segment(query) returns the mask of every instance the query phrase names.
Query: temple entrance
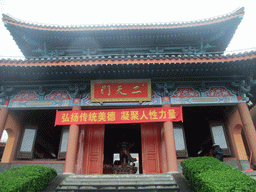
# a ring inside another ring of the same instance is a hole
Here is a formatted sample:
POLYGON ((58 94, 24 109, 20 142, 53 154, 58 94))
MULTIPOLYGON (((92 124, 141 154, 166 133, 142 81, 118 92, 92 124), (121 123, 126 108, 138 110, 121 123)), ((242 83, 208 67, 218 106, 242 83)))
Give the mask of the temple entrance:
POLYGON ((111 174, 128 173, 137 174, 142 173, 142 166, 141 137, 141 128, 140 124, 106 124, 105 127, 104 153, 103 173, 107 174, 111 174))
POLYGON ((183 110, 184 124, 183 122, 184 128, 187 147, 189 157, 197 157, 198 155, 199 150, 200 152, 202 146, 211 146, 213 143, 213 141, 210 128, 210 121, 218 120, 222 120, 223 119, 224 107, 213 106, 211 107, 184 107, 183 110))
POLYGON ((63 160, 65 159, 60 157, 60 146, 62 130, 62 126, 54 126, 54 123, 56 114, 56 110, 51 110, 14 110, 10 112, 17 118, 20 123, 19 124, 21 130, 21 136, 19 146, 17 152, 16 158, 20 160, 63 160))
POLYGON ((85 139, 85 143, 83 153, 83 174, 147 174, 152 174, 161 173, 161 162, 160 158, 161 154, 160 141, 160 123, 143 123, 141 124, 95 124, 86 126, 85 139))

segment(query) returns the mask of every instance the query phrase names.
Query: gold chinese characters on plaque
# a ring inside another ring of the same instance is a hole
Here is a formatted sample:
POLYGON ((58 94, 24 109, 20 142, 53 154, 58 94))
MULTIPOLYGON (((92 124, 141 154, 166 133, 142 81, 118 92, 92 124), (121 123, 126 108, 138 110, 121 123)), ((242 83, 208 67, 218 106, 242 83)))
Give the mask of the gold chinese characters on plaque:
POLYGON ((101 102, 99 103, 108 102, 113 102, 126 101, 128 102, 133 101, 142 103, 144 101, 151 101, 151 80, 149 79, 133 79, 131 80, 125 79, 121 80, 92 80, 91 83, 91 102, 101 102))

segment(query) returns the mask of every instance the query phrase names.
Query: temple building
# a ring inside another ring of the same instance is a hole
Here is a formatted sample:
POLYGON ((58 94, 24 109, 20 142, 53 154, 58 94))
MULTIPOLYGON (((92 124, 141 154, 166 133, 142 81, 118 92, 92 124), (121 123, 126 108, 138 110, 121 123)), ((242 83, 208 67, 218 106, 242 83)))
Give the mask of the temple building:
POLYGON ((244 7, 229 14, 212 18, 190 22, 98 25, 63 26, 28 23, 3 14, 2 21, 26 59, 0 59, 0 137, 4 129, 9 133, 0 165, 10 168, 26 164, 39 164, 56 168, 59 172, 83 174, 117 174, 121 173, 144 174, 175 172, 180 171, 180 161, 187 158, 197 157, 200 150, 215 143, 223 149, 224 162, 240 170, 249 169, 248 157, 252 154, 252 163, 256 164, 256 132, 247 104, 252 86, 256 84, 256 52, 247 52, 228 55, 224 53, 244 16, 244 7))

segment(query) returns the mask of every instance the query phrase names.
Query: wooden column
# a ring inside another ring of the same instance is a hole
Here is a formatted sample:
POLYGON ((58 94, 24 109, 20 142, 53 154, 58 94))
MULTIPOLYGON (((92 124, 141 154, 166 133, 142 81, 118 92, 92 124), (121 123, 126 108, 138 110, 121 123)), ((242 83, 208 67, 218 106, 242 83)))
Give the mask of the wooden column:
MULTIPOLYGON (((173 123, 170 121, 168 121, 163 123, 164 136, 166 152, 167 171, 168 172, 176 172, 178 171, 177 158, 175 144, 174 132, 173 127, 173 123)), ((164 102, 163 107, 170 107, 170 105, 169 103, 165 103, 164 102)))
POLYGON ((2 132, 3 133, 7 118, 8 114, 8 108, 6 107, 0 107, 0 140, 2 136, 2 132))
MULTIPOLYGON (((78 143, 79 135, 79 125, 70 125, 69 132, 68 143, 67 147, 66 156, 64 172, 67 173, 74 173, 75 171, 75 166, 77 159, 76 160, 77 156, 78 143)), ((81 107, 79 106, 73 106, 72 110, 81 110, 81 107)))
POLYGON ((238 104, 238 108, 241 119, 242 120, 243 128, 248 145, 250 151, 252 151, 252 160, 254 163, 255 165, 256 161, 256 133, 254 125, 248 108, 246 103, 244 102, 238 104))

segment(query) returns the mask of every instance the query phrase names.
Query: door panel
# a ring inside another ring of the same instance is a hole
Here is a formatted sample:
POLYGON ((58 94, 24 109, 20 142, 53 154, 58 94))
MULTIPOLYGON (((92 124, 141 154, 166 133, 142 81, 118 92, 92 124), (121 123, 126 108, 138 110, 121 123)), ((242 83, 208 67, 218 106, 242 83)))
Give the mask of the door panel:
POLYGON ((157 123, 145 123, 141 124, 141 131, 142 151, 142 162, 143 174, 148 174, 161 173, 160 160, 159 161, 160 147, 160 133, 159 124, 157 123))
POLYGON ((103 161, 104 145, 104 141, 105 125, 88 125, 87 129, 86 130, 85 149, 84 154, 84 174, 102 174, 103 172, 103 161))

